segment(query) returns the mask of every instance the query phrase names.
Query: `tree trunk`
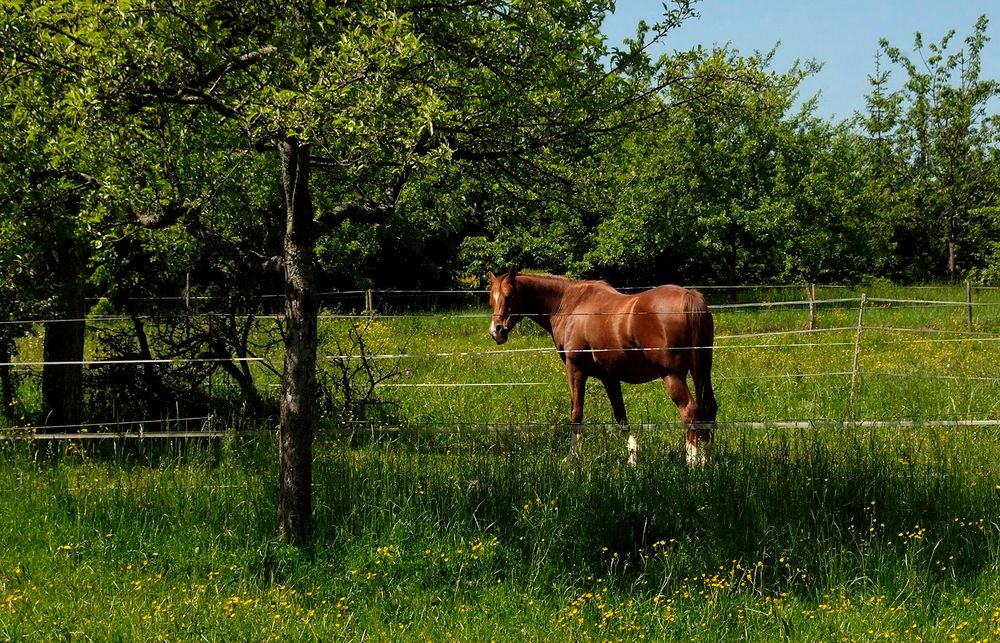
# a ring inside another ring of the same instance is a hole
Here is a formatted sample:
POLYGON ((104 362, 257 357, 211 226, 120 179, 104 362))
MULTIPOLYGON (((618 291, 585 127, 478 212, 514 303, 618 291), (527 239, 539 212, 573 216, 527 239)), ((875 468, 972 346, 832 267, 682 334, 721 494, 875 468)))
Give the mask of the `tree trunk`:
POLYGON ((163 419, 169 412, 169 406, 167 398, 167 387, 160 371, 154 361, 151 348, 142 318, 133 300, 129 298, 125 305, 128 314, 131 320, 139 350, 138 355, 142 365, 141 369, 148 412, 148 419, 163 419))
POLYGON ((280 412, 278 520, 279 535, 292 544, 305 542, 310 536, 312 507, 311 499, 313 428, 313 393, 316 367, 318 302, 314 274, 314 255, 316 238, 309 187, 309 148, 292 138, 279 142, 286 202, 286 223, 283 248, 285 291, 284 366, 280 412))
POLYGON ((3 415, 9 424, 13 424, 16 417, 14 405, 15 396, 13 379, 10 366, 5 364, 10 362, 12 358, 9 350, 4 349, 0 349, 0 368, 0 404, 3 408, 3 415))
POLYGON ((61 287, 58 299, 61 305, 60 319, 46 322, 44 328, 42 390, 42 425, 54 427, 60 426, 73 431, 83 420, 83 365, 86 304, 85 299, 85 253, 78 242, 70 240, 59 247, 53 268, 53 273, 61 287))

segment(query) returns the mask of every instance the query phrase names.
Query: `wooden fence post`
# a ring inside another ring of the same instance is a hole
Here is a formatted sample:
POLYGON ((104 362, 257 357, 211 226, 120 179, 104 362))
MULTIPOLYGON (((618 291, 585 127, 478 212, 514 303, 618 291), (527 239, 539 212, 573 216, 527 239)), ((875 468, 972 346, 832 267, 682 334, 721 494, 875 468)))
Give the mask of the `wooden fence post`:
POLYGON ((863 321, 866 303, 866 293, 861 294, 857 327, 851 379, 850 400, 850 411, 852 419, 855 417, 855 402, 857 381, 859 372, 859 363, 861 348, 861 339, 863 327, 863 321))
POLYGON ((367 289, 365 296, 365 314, 369 315, 369 316, 374 314, 373 293, 372 289, 367 289))

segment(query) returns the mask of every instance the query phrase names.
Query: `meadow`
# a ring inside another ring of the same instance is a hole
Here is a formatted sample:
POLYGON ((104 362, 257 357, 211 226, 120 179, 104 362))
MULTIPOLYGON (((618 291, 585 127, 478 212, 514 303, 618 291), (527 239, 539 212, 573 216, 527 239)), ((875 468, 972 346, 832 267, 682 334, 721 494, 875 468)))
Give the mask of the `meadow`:
POLYGON ((387 310, 375 318, 332 315, 324 322, 324 355, 330 355, 353 321, 375 361, 397 372, 377 389, 378 402, 357 416, 324 418, 314 465, 315 539, 310 547, 292 548, 275 540, 276 442, 272 432, 207 441, 151 443, 110 450, 79 441, 46 446, 13 440, 0 443, 0 640, 256 640, 667 641, 671 640, 936 641, 1000 641, 1000 442, 997 427, 971 421, 1000 421, 1000 390, 995 372, 1000 334, 1000 292, 977 291, 973 329, 968 329, 964 306, 920 302, 965 300, 959 289, 904 290, 887 287, 869 294, 855 371, 859 301, 843 289, 822 291, 815 333, 803 305, 781 305, 782 293, 748 293, 747 301, 772 305, 740 306, 739 298, 720 293, 716 302, 715 386, 721 409, 713 457, 704 469, 685 466, 676 412, 659 383, 625 387, 626 403, 642 447, 637 468, 625 466, 625 448, 599 384, 588 389, 584 460, 566 466, 568 395, 560 362, 542 333, 526 324, 501 348, 490 343, 481 306, 417 312, 387 310))

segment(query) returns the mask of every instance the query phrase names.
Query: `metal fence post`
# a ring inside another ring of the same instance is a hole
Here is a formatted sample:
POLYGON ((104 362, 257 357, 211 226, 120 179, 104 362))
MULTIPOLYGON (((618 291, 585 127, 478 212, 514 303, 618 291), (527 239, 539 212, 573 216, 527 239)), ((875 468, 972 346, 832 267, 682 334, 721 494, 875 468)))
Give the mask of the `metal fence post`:
POLYGON ((860 302, 859 311, 855 342, 855 347, 852 370, 850 396, 850 411, 852 419, 855 417, 855 402, 857 381, 859 372, 859 363, 861 348, 861 339, 863 328, 863 322, 866 303, 866 294, 862 292, 860 302))
POLYGON ((967 323, 969 332, 973 331, 973 297, 971 281, 967 280, 966 284, 967 306, 967 323))
POLYGON ((816 330, 817 326, 816 288, 816 285, 813 281, 807 284, 807 292, 809 300, 809 330, 816 330))

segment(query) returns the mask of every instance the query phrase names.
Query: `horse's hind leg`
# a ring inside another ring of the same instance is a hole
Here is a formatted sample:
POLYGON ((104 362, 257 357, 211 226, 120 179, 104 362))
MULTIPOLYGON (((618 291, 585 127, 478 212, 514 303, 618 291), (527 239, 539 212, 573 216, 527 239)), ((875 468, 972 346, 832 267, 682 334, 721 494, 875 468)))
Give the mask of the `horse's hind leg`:
POLYGON ((622 393, 621 382, 617 380, 609 380, 602 380, 610 401, 615 418, 621 429, 626 440, 628 457, 627 463, 631 466, 636 466, 637 462, 638 444, 636 439, 631 433, 627 420, 627 416, 622 393))
POLYGON ((677 407, 686 430, 685 441, 685 452, 688 465, 699 466, 704 465, 707 460, 707 448, 712 440, 712 431, 698 428, 697 417, 697 405, 691 394, 686 382, 686 377, 675 375, 664 376, 664 382, 671 398, 677 407))

